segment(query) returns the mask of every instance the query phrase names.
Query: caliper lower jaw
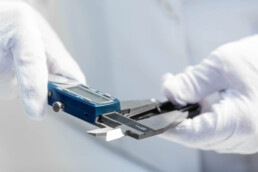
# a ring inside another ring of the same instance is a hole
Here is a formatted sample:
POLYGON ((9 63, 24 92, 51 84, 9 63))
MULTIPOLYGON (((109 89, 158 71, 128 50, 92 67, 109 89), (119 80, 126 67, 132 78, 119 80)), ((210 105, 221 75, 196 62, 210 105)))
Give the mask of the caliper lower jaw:
MULTIPOLYGON (((177 125, 181 122, 187 117, 188 113, 189 112, 183 112, 175 110, 175 111, 170 112, 158 115, 152 117, 137 121, 124 116, 118 113, 117 112, 115 117, 114 119, 114 114, 112 114, 112 118, 111 120, 120 119, 120 121, 114 121, 114 123, 120 123, 120 125, 113 127, 111 127, 103 123, 98 124, 105 128, 102 128, 96 129, 86 132, 89 134, 95 136, 104 136, 106 137, 106 141, 110 141, 118 139, 123 137, 126 135, 132 137, 136 139, 141 139, 153 136, 159 134, 160 134, 177 125)), ((111 116, 104 116, 104 118, 106 118, 111 117, 111 116)))
POLYGON ((106 126, 108 127, 96 129, 88 131, 86 132, 89 134, 97 137, 98 136, 105 136, 106 140, 106 141, 110 141, 118 139, 123 137, 126 135, 122 132, 121 128, 113 128, 106 126))

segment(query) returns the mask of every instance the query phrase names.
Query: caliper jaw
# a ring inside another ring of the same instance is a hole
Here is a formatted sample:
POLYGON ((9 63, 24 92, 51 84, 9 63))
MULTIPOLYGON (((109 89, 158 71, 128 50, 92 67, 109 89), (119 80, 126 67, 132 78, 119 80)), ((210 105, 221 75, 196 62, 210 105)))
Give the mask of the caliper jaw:
POLYGON ((193 116, 193 114, 199 114, 200 110, 200 106, 198 104, 190 105, 183 107, 174 106, 169 102, 159 103, 156 101, 149 101, 149 104, 143 105, 139 107, 134 107, 130 109, 127 109, 116 112, 112 112, 100 115, 96 123, 102 128, 97 129, 89 131, 86 133, 96 136, 106 136, 107 141, 115 140, 124 136, 128 136, 132 137, 136 139, 141 139, 149 137, 160 134, 177 125, 189 116, 193 116))

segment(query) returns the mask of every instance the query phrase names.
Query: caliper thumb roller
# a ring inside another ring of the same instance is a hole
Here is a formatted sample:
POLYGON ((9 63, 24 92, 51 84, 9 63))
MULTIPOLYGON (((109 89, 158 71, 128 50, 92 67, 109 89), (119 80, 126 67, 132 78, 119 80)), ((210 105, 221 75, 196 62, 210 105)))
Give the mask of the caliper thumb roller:
POLYGON ((145 100, 125 101, 120 102, 118 99, 106 93, 97 90, 89 86, 81 84, 75 81, 64 78, 60 76, 50 76, 48 84, 48 104, 52 107, 54 112, 63 111, 66 113, 98 127, 98 129, 87 131, 87 133, 96 136, 106 136, 106 140, 108 141, 120 138, 124 136, 129 136, 137 139, 141 139, 160 134, 171 128, 176 126, 186 118, 191 118, 199 114, 201 109, 200 104, 189 104, 185 106, 177 106, 168 101, 164 102, 160 102, 154 99, 145 100))

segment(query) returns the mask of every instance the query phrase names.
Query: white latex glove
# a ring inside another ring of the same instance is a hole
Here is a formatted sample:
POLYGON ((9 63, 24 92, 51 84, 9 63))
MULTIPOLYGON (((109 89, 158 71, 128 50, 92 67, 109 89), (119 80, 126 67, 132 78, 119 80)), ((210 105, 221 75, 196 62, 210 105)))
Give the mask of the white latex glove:
POLYGON ((13 98, 17 96, 17 91, 15 91, 18 84, 20 96, 24 105, 25 110, 29 117, 36 119, 39 119, 43 117, 45 113, 47 104, 47 93, 48 73, 51 73, 64 76, 78 81, 85 84, 85 78, 79 67, 67 51, 57 36, 46 21, 33 9, 28 5, 22 2, 0 2, 0 98, 13 98))
POLYGON ((220 101, 212 106, 212 111, 201 114, 193 119, 186 119, 181 124, 165 133, 163 137, 187 146, 207 150, 213 150, 226 153, 254 153, 258 151, 258 36, 256 35, 235 42, 224 45, 212 52, 209 58, 204 60, 199 65, 187 68, 185 72, 174 76, 168 73, 164 78, 163 89, 164 94, 172 103, 184 105, 188 103, 197 103, 207 96, 213 93, 218 92, 221 97, 220 101))

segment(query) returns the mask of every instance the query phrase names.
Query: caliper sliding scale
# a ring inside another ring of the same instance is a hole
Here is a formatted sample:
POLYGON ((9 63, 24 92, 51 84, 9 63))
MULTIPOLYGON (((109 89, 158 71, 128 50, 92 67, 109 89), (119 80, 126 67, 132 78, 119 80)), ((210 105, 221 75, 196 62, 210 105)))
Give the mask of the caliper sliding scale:
POLYGON ((141 139, 153 136, 164 132, 170 128, 176 126, 186 118, 193 117, 199 114, 200 110, 199 104, 190 104, 186 106, 176 106, 169 102, 160 102, 154 99, 147 100, 129 101, 120 102, 119 100, 108 94, 105 94, 90 87, 65 78, 58 77, 59 82, 51 81, 48 82, 48 104, 52 106, 53 110, 57 113, 60 109, 71 115, 99 127, 97 129, 89 131, 86 133, 96 136, 106 136, 106 140, 108 141, 120 138, 124 136, 129 136, 137 139, 141 139))

